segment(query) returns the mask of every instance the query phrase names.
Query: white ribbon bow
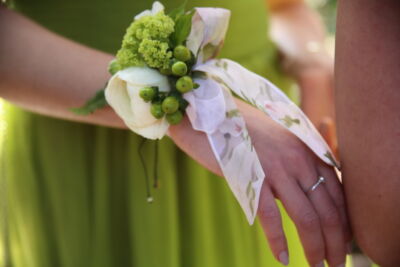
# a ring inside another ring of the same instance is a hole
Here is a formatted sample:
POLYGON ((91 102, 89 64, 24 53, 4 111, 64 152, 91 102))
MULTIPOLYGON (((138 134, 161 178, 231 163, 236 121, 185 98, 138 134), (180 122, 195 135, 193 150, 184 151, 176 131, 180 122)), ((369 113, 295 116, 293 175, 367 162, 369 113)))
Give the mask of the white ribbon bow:
MULTIPOLYGON (((193 128, 206 134, 215 156, 230 187, 245 213, 250 224, 253 224, 257 212, 260 193, 265 176, 264 172, 246 127, 245 122, 236 106, 231 90, 239 96, 259 109, 293 133, 300 139, 326 163, 333 166, 338 166, 329 147, 303 112, 281 91, 266 79, 248 70, 237 63, 227 59, 214 59, 222 46, 229 23, 230 11, 225 9, 217 8, 196 8, 192 18, 191 31, 185 45, 196 55, 197 61, 193 68, 194 74, 194 80, 200 87, 183 95, 190 104, 186 110, 193 128)), ((131 130, 147 138, 158 139, 164 136, 169 126, 165 119, 157 120, 150 113, 150 103, 145 103, 139 96, 139 89, 148 86, 157 86, 162 91, 170 91, 167 78, 155 70, 148 67, 131 67, 118 72, 111 78, 105 91, 105 96, 108 102, 131 130)), ((159 3, 155 2, 152 10, 143 12, 139 16, 154 14, 165 8, 159 3)))
POLYGON ((186 44, 191 51, 197 56, 198 60, 193 70, 205 73, 195 80, 201 87, 183 95, 190 104, 186 110, 194 130, 205 132, 223 173, 230 187, 245 213, 250 224, 253 224, 257 211, 260 194, 265 175, 254 147, 245 125, 244 120, 237 108, 230 90, 259 109, 293 133, 301 140, 322 160, 329 165, 338 166, 329 147, 314 126, 303 112, 278 88, 266 79, 250 71, 233 61, 226 59, 213 59, 222 46, 229 23, 230 11, 225 9, 217 8, 196 8, 192 20, 192 28, 186 44))

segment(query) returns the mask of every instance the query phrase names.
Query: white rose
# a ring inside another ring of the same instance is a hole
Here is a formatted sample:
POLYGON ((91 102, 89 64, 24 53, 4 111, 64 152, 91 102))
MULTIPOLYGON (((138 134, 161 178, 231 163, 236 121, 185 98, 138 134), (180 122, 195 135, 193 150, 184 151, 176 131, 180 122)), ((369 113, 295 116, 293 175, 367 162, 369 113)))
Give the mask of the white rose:
POLYGON ((161 92, 166 92, 170 91, 168 79, 157 71, 147 67, 130 67, 116 73, 109 81, 106 89, 105 90, 105 96, 108 103, 123 120, 130 130, 146 138, 153 139, 161 139, 167 132, 169 125, 165 118, 157 119, 150 113, 151 104, 143 101, 143 99, 138 95, 141 88, 152 86, 157 86, 161 92))
POLYGON ((160 12, 160 11, 164 11, 164 7, 160 2, 156 1, 155 1, 152 6, 152 10, 145 10, 140 13, 137 15, 136 15, 134 19, 136 20, 142 17, 150 15, 154 15, 160 12))

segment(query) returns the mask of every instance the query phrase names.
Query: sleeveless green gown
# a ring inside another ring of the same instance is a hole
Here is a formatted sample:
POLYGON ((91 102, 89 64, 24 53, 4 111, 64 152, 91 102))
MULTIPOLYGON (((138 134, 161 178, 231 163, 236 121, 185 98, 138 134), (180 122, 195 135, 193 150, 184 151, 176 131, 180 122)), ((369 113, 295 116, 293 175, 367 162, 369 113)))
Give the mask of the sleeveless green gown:
MULTIPOLYGON (((152 192, 156 202, 147 204, 143 166, 139 162, 138 147, 142 138, 128 131, 95 126, 65 121, 30 113, 8 104, 5 111, 7 129, 3 137, 0 197, 1 201, 1 211, 0 266, 31 267, 127 267, 131 266, 150 267, 175 267, 179 266, 198 267, 245 267, 280 266, 270 251, 258 220, 254 226, 249 226, 243 213, 223 179, 213 175, 176 148, 170 140, 165 138, 160 142, 159 159, 160 187, 152 192)), ((151 0, 67 0, 63 1, 45 0, 17 0, 12 4, 15 9, 53 31, 85 45, 114 54, 119 47, 124 32, 135 14, 151 7, 151 0)), ((232 12, 231 22, 223 51, 221 56, 230 58, 269 78, 282 87, 288 84, 277 70, 276 50, 267 38, 265 6, 261 0, 233 0, 203 1, 189 1, 190 6, 216 6, 229 8, 232 12)), ((289 241, 291 266, 307 266, 294 226, 284 213, 284 225, 289 241)), ((153 156, 154 148, 152 143, 147 143, 144 148, 147 165, 151 171, 154 167, 153 156)), ((177 7, 181 0, 164 1, 167 8, 177 7)))

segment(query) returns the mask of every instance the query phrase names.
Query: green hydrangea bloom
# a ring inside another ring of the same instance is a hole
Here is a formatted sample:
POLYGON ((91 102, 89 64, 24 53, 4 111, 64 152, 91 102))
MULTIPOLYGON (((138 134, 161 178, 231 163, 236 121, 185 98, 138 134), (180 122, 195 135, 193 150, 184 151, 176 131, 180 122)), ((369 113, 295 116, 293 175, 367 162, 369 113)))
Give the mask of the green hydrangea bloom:
POLYGON ((167 50, 169 49, 168 43, 155 40, 148 39, 144 39, 140 44, 139 48, 139 52, 142 56, 144 60, 149 67, 158 68, 163 68, 165 69, 169 67, 170 58, 172 57, 172 52, 167 50))
POLYGON ((130 26, 127 30, 127 35, 133 36, 140 40, 147 39, 155 39, 159 40, 163 39, 167 39, 174 30, 174 22, 169 16, 165 15, 163 11, 162 11, 154 15, 143 16, 130 25, 130 26))
POLYGON ((116 58, 119 66, 122 69, 133 66, 142 66, 147 65, 154 68, 168 68, 170 60, 172 56, 169 46, 168 38, 174 30, 174 21, 162 11, 154 15, 144 16, 136 20, 129 26, 123 39, 122 45, 121 49, 117 52, 116 58))
POLYGON ((138 49, 138 44, 135 45, 127 46, 121 48, 117 53, 116 57, 119 68, 122 69, 133 66, 143 66, 146 64, 145 63, 137 51, 138 49))

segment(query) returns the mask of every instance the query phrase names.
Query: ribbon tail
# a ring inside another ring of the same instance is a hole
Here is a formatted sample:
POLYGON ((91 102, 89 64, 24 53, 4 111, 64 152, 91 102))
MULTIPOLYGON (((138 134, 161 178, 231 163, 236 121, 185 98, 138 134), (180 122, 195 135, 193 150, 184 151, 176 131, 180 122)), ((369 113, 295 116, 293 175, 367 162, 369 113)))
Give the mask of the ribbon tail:
POLYGON ((294 134, 301 140, 323 161, 328 164, 339 168, 339 164, 328 145, 315 127, 304 113, 278 88, 266 79, 250 71, 233 61, 225 59, 214 59, 196 67, 196 71, 206 72, 207 76, 230 89, 243 99, 252 104, 294 134))
POLYGON ((265 175, 258 157, 249 135, 243 118, 239 112, 235 103, 232 95, 228 88, 210 79, 198 80, 200 87, 193 92, 187 94, 186 98, 190 103, 187 114, 194 129, 205 132, 211 147, 226 180, 235 197, 238 201, 246 216, 249 223, 253 224, 257 213, 260 194, 265 175), (216 104, 220 106, 219 113, 223 112, 223 116, 219 118, 215 116, 205 116, 205 113, 216 114, 212 110, 216 104))

